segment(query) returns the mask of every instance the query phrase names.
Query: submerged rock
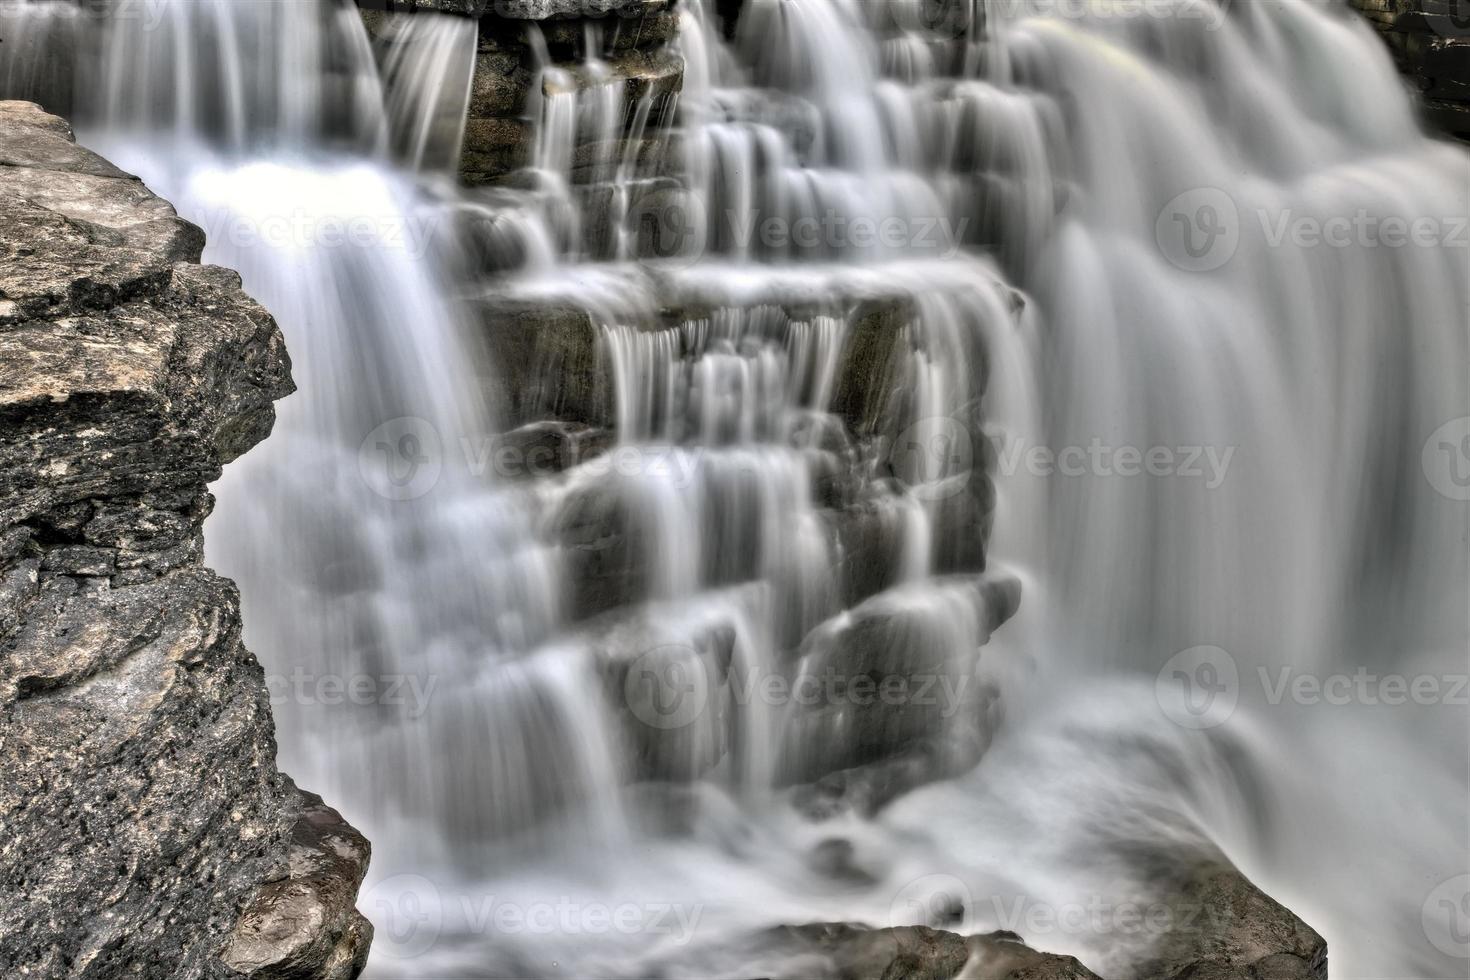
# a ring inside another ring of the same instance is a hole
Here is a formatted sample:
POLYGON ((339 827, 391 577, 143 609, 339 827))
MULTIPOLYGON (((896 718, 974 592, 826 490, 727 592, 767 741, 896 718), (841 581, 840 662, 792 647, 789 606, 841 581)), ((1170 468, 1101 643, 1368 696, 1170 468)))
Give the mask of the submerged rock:
POLYGON ((274 729, 262 669, 243 643, 235 585, 202 566, 202 524, 213 504, 205 486, 229 462, 266 436, 274 420, 273 401, 293 390, 281 336, 272 318, 244 294, 234 272, 198 265, 204 235, 135 179, 73 143, 68 125, 29 104, 0 102, 0 418, 7 436, 0 446, 0 751, 8 778, 0 788, 0 887, 10 899, 0 909, 0 974, 43 977, 351 977, 361 970, 372 930, 352 906, 368 857, 367 842, 276 770, 274 729))

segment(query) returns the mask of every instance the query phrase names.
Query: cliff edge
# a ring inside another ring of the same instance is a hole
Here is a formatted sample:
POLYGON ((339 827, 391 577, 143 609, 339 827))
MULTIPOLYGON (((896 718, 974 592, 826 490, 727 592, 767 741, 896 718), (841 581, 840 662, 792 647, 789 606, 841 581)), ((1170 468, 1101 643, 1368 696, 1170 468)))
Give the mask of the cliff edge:
POLYGON ((362 971, 373 929, 353 907, 370 847, 338 814, 276 770, 274 730, 262 668, 242 643, 239 598, 234 584, 203 566, 202 525, 214 501, 205 486, 272 429, 275 400, 293 391, 288 358, 276 322, 244 293, 236 273, 199 264, 205 236, 134 178, 75 143, 68 124, 28 103, 0 102, 0 528, 0 756, 7 776, 0 787, 0 974, 11 978, 349 978, 362 971))

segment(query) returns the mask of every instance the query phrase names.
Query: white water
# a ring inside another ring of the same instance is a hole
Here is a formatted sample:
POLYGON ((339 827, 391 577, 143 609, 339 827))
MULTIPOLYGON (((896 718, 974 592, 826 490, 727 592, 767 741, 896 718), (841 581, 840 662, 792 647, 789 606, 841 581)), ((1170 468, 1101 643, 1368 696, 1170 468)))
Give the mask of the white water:
MULTIPOLYGON (((472 45, 462 23, 419 17, 381 71, 347 7, 175 0, 152 26, 124 18, 87 22, 102 60, 77 96, 83 140, 144 177, 210 233, 209 260, 236 268, 285 329, 300 392, 282 404, 276 434, 227 473, 208 535, 211 561, 242 584, 249 642, 276 679, 283 768, 341 808, 376 844, 364 911, 378 923, 374 976, 789 975, 794 969, 752 931, 810 920, 917 921, 936 897, 963 902, 962 931, 1009 927, 1108 976, 1125 976, 1149 937, 1115 929, 1028 927, 1005 912, 1157 898, 1144 851, 1218 849, 1328 938, 1334 977, 1465 977, 1465 959, 1422 919, 1440 882, 1470 870, 1465 707, 1271 702, 1279 673, 1453 678, 1467 673, 1468 509, 1427 480, 1421 452, 1439 427, 1470 414, 1470 283, 1465 246, 1273 245, 1278 222, 1346 215, 1436 219, 1445 235, 1470 211, 1466 153, 1421 137, 1387 59, 1362 24, 1310 3, 1192 4, 1129 17, 1112 5, 990 4, 988 39, 965 17, 934 22, 930 4, 750 0, 731 47, 696 3, 686 3, 680 185, 696 221, 668 264, 586 263, 572 197, 575 147, 614 134, 622 95, 600 60, 546 68, 536 192, 459 193, 435 179, 457 152, 472 45), (855 615, 900 622, 885 656, 998 690, 1005 721, 977 767, 984 736, 950 718, 939 739, 955 776, 906 794, 874 818, 803 819, 772 781, 856 737, 842 711, 812 733, 799 710, 738 701, 660 743, 693 773, 730 741, 725 761, 691 782, 648 783, 598 671, 623 643, 670 657, 659 669, 700 669, 708 631, 728 630, 736 678, 814 673, 855 615), (496 379, 476 366, 474 293, 572 299, 592 312, 632 472, 582 467, 558 480, 511 486, 465 463, 495 430, 496 379), (982 391, 985 425, 1001 439, 992 557, 1025 580, 1020 612, 987 645, 962 580, 931 578, 951 543, 943 488, 971 472, 964 456, 922 455, 965 429, 982 391), (908 297, 891 386, 902 395, 873 420, 878 448, 861 457, 834 434, 840 352, 857 326, 849 296, 908 297), (584 510, 634 527, 648 566, 634 597, 657 601, 640 624, 589 628, 556 529, 584 510), (852 611, 853 570, 814 498, 824 467, 874 466, 855 498, 892 531, 885 592, 852 611), (1016 450, 1199 448, 1201 475, 1007 474, 1016 450), (1238 676, 1235 713, 1203 731, 1177 725, 1173 655, 1202 645, 1224 649, 1238 676), (764 218, 819 220, 829 211, 903 229, 891 243, 825 230, 811 245, 750 232, 764 218), (1224 201, 1235 210, 1238 247, 1222 266, 1182 248, 1175 214, 1201 234, 1224 201), (509 276, 464 281, 463 216, 492 222, 509 276), (814 848, 840 837, 863 876, 812 871, 814 848), (323 692, 327 677, 379 684, 362 704, 323 692), (704 313, 662 324, 655 313, 669 295, 704 313), (492 915, 500 907, 552 915, 518 927, 492 915), (626 912, 629 929, 595 923, 596 910, 626 912)), ((30 4, 14 20, 49 44, 77 43, 58 7, 30 4)), ((1 94, 33 92, 38 61, 0 52, 1 94)), ((627 195, 643 176, 630 152, 615 169, 627 195)))

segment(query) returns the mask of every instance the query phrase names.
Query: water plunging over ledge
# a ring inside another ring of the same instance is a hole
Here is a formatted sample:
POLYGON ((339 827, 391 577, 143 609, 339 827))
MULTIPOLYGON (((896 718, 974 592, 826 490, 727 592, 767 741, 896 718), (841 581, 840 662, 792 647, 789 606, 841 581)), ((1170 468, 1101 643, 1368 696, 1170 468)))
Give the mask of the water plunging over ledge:
POLYGON ((1470 278, 1452 229, 1470 213, 1470 157, 1418 133, 1387 59, 1344 13, 1308 2, 1182 3, 1159 16, 1072 15, 1049 3, 931 5, 905 1, 747 0, 732 32, 699 0, 681 5, 682 90, 671 105, 621 67, 613 37, 590 27, 574 57, 535 40, 532 166, 494 187, 460 188, 449 178, 474 110, 475 23, 426 13, 399 17, 374 42, 350 5, 169 0, 147 21, 38 2, 20 10, 22 46, 0 53, 0 96, 69 87, 82 140, 138 174, 209 234, 208 260, 235 268, 285 330, 298 384, 270 440, 227 472, 208 531, 211 562, 242 585, 248 641, 271 675, 284 769, 340 807, 375 843, 364 911, 379 927, 370 976, 750 975, 789 968, 760 945, 761 929, 804 921, 917 922, 940 899, 962 933, 1009 927, 1106 975, 1127 975, 1149 937, 1061 926, 1031 935, 1010 909, 1153 900, 1152 851, 1217 848, 1329 939, 1335 977, 1450 976, 1464 968, 1420 917, 1436 885, 1467 868, 1464 708, 1282 695, 1294 677, 1462 677, 1468 669, 1466 503, 1435 467, 1470 412, 1470 278), (884 766, 923 770, 921 784, 874 813, 801 787, 884 766), (927 678, 935 703, 857 711, 855 678, 927 678), (504 434, 550 418, 583 452, 544 468, 504 434), (1437 245, 1387 246, 1385 220, 1431 221, 1437 245), (97 53, 64 82, 35 52, 82 46, 97 53), (1341 244, 1312 244, 1296 230, 1364 214, 1341 244), (794 694, 842 678, 812 705, 794 694), (631 925, 589 926, 596 908, 631 925))

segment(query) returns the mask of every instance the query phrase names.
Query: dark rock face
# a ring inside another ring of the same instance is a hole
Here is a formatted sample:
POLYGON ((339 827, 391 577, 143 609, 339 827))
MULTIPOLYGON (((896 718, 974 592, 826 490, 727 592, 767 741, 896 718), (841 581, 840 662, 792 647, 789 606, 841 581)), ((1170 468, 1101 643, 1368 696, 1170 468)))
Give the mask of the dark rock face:
POLYGON ((1369 20, 1388 46, 1400 70, 1421 94, 1425 116, 1431 125, 1462 140, 1470 141, 1470 5, 1461 0, 1349 0, 1349 4, 1369 20))
POLYGON ((370 33, 382 43, 393 44, 392 15, 434 12, 473 17, 479 22, 479 40, 460 173, 468 184, 498 184, 532 163, 534 129, 529 118, 539 69, 537 49, 544 49, 556 67, 562 68, 565 84, 578 90, 606 81, 589 75, 586 65, 588 36, 599 38, 608 76, 623 83, 624 127, 614 148, 587 142, 576 147, 576 183, 605 185, 614 176, 593 160, 621 161, 632 147, 639 157, 661 157, 667 142, 667 125, 683 81, 683 60, 665 49, 678 32, 679 18, 673 0, 358 0, 370 33))
POLYGON ((372 925, 353 907, 370 855, 369 843, 316 795, 295 789, 295 817, 288 853, 277 858, 276 866, 235 925, 220 955, 223 962, 237 973, 262 980, 302 977, 349 980, 363 970, 372 936, 372 925))
POLYGON ((261 667, 243 645, 235 586, 202 566, 202 523, 213 505, 205 484, 271 430, 274 401, 293 390, 278 327, 228 270, 198 265, 204 236, 136 180, 75 144, 66 123, 26 103, 0 103, 0 518, 0 753, 8 777, 0 791, 0 884, 9 899, 0 910, 0 972, 9 977, 350 977, 362 969, 372 929, 352 907, 368 858, 367 842, 276 770, 274 731, 261 667))

